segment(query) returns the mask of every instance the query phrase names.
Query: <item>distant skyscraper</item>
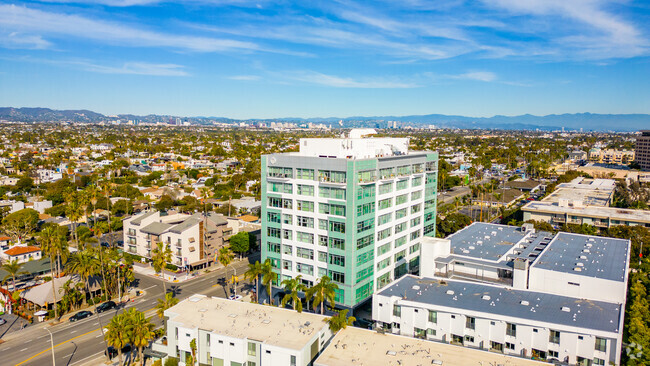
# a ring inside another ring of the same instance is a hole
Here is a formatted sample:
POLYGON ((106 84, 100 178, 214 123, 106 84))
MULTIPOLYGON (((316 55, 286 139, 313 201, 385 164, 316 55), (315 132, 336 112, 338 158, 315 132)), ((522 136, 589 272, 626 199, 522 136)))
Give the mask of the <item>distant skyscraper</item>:
POLYGON ((262 155, 262 260, 270 259, 275 271, 280 274, 279 281, 301 275, 304 283, 311 287, 325 274, 339 285, 335 303, 348 307, 354 307, 368 299, 374 292, 407 273, 419 273, 419 247, 422 236, 435 236, 436 212, 437 153, 424 151, 408 152, 408 138, 363 138, 368 134, 374 134, 375 130, 351 130, 349 138, 300 139, 300 152, 262 155))
POLYGON ((650 170, 650 130, 641 130, 641 136, 637 137, 635 153, 635 159, 639 164, 642 170, 650 170))

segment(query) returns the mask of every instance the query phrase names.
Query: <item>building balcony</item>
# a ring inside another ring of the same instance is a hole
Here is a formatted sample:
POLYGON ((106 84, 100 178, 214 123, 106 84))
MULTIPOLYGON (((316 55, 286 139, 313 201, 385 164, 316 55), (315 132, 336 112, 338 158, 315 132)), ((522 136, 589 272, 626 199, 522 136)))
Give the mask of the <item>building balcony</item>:
POLYGON ((552 217, 551 221, 555 223, 565 223, 566 221, 566 219, 562 217, 552 217))

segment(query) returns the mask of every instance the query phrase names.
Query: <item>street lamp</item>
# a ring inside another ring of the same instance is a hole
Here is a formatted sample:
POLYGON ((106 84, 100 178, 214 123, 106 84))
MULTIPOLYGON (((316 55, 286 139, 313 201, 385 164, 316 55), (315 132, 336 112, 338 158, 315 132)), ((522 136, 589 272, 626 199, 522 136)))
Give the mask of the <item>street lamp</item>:
POLYGON ((54 347, 53 338, 53 334, 48 330, 50 329, 44 328, 49 334, 50 335, 51 345, 52 356, 53 366, 56 366, 55 358, 54 347))

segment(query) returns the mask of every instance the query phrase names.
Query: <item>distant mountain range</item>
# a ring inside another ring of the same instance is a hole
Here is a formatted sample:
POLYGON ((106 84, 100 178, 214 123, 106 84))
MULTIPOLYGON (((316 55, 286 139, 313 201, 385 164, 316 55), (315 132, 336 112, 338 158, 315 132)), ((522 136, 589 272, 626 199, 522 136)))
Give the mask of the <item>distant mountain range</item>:
MULTIPOLYGON (((213 121, 224 123, 255 122, 267 122, 322 123, 338 127, 370 127, 383 128, 390 127, 392 121, 396 121, 398 126, 409 126, 418 127, 432 125, 441 128, 483 129, 542 130, 570 130, 597 131, 633 131, 650 128, 650 114, 603 114, 580 113, 569 114, 538 116, 528 114, 517 116, 472 117, 436 114, 401 116, 374 116, 370 117, 360 116, 341 118, 336 117, 322 118, 286 118, 242 120, 219 117, 179 117, 184 121, 188 121, 194 124, 209 124, 213 121)), ((161 115, 153 115, 141 116, 126 114, 115 116, 107 116, 88 110, 54 110, 47 108, 22 108, 0 107, 0 119, 15 122, 57 122, 66 121, 86 123, 94 123, 119 119, 124 120, 136 120, 144 122, 168 122, 177 116, 161 115)))

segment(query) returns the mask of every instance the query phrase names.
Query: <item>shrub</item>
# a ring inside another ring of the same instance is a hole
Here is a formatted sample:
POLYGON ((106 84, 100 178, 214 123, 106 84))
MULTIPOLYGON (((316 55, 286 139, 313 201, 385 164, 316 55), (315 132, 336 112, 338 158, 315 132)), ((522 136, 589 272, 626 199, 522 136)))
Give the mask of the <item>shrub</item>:
POLYGON ((173 357, 169 357, 165 362, 164 366, 178 366, 179 359, 173 357))

